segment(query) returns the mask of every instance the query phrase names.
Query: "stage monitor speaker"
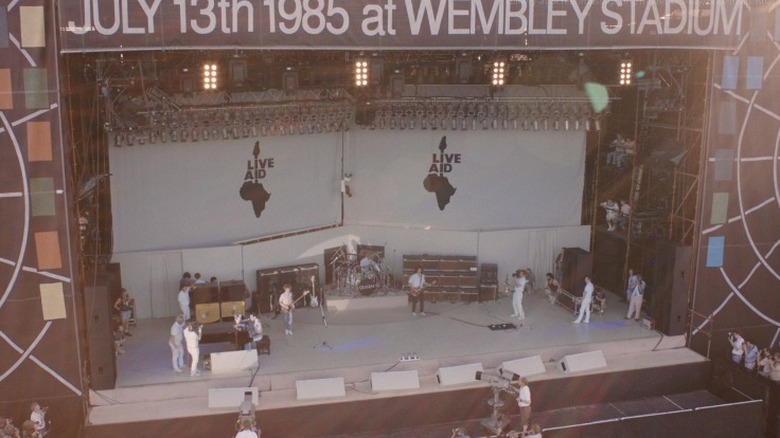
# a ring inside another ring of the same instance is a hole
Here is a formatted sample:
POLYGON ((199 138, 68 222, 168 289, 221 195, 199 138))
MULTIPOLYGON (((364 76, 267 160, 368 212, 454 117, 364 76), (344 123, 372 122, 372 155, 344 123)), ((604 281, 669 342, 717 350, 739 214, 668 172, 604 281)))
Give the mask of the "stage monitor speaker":
POLYGON ((455 385, 458 384, 469 383, 477 381, 476 376, 477 371, 482 372, 483 368, 482 363, 473 363, 458 366, 442 367, 438 369, 437 376, 438 381, 441 386, 455 385))
POLYGON ((308 380, 300 380, 296 381, 296 396, 297 400, 304 400, 324 398, 345 397, 346 395, 343 376, 338 378, 331 378, 308 380))
POLYGON ((257 387, 238 387, 234 388, 209 388, 208 393, 208 408, 231 408, 237 410, 245 399, 245 395, 249 393, 251 394, 252 402, 256 407, 258 405, 259 397, 259 392, 257 387))
POLYGON ((584 277, 590 275, 593 267, 591 254, 589 252, 577 247, 563 248, 564 252, 562 271, 562 276, 561 287, 566 291, 576 296, 581 296, 584 286, 584 277))
POLYGON ((111 319, 113 303, 110 299, 110 293, 108 287, 100 285, 101 286, 85 286, 84 290, 86 310, 85 313, 87 319, 86 324, 87 330, 87 334, 90 338, 95 337, 112 337, 113 330, 111 326, 111 319))
POLYGON ((98 390, 114 389, 116 380, 116 358, 114 348, 113 334, 109 333, 104 336, 90 336, 88 345, 89 355, 90 385, 91 389, 98 390))
POLYGON ((569 355, 567 355, 560 361, 560 366, 563 371, 567 373, 573 373, 602 368, 607 366, 602 350, 593 351, 569 355))
POLYGON ((237 371, 258 367, 258 352, 254 349, 249 350, 243 350, 220 352, 211 353, 210 357, 211 361, 211 372, 214 373, 237 371))
POLYGON ((420 389, 419 374, 417 370, 408 370, 406 371, 374 372, 371 373, 370 380, 372 390, 377 391, 402 390, 409 389, 420 389))
POLYGON ((502 373, 507 372, 511 372, 521 377, 525 377, 537 374, 541 374, 546 372, 546 370, 540 356, 539 355, 505 362, 502 363, 501 370, 502 373))
POLYGON ((652 283, 648 282, 651 289, 646 299, 650 302, 651 311, 655 324, 655 329, 669 336, 685 334, 687 325, 688 291, 690 283, 690 275, 691 247, 668 241, 658 241, 656 248, 656 262, 655 277, 652 283))

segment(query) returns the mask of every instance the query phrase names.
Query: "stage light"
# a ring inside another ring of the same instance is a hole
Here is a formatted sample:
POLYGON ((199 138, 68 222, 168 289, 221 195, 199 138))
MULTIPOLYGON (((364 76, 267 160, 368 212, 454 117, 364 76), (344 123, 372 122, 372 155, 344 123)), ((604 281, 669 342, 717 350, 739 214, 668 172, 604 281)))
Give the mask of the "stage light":
POLYGON ((204 90, 216 90, 218 87, 218 67, 216 63, 205 63, 202 67, 202 81, 204 90))
POLYGON ((620 85, 628 86, 632 84, 633 69, 633 65, 631 60, 622 60, 620 66, 620 85))
POLYGON ((356 87, 364 87, 368 85, 369 65, 367 61, 363 60, 357 60, 355 63, 354 75, 356 87))
POLYGON ((505 84, 506 68, 506 63, 503 61, 494 61, 492 68, 492 82, 491 82, 494 87, 500 87, 505 84))

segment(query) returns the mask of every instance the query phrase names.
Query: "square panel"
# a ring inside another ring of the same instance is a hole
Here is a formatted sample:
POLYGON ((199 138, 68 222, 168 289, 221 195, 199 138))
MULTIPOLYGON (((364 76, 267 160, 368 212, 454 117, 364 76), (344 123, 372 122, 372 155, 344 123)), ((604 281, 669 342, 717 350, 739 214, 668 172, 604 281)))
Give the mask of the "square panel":
POLYGON ((57 269, 62 269, 62 264, 61 251, 58 233, 55 231, 49 231, 47 232, 38 232, 34 233, 34 238, 37 257, 38 267, 39 270, 57 269))
POLYGON ((21 46, 26 48, 31 47, 45 47, 46 43, 44 7, 40 6, 21 6, 19 11, 21 30, 21 46))
POLYGON ((26 109, 44 109, 49 107, 48 84, 48 73, 46 69, 40 68, 26 68, 23 73, 25 104, 26 109))
POLYGON ((764 57, 756 56, 750 56, 747 60, 746 79, 745 77, 746 85, 746 89, 751 90, 758 90, 762 88, 764 70, 763 72, 764 57))
POLYGON ((31 211, 33 217, 48 216, 54 216, 56 212, 54 185, 53 178, 30 178, 30 185, 31 211))
POLYGON ((48 321, 58 319, 65 319, 67 316, 62 282, 55 283, 45 283, 39 285, 42 310, 43 320, 48 321))
POLYGON ((725 236, 713 236, 708 239, 707 248, 707 254, 706 267, 723 267, 723 261, 725 242, 725 236))
POLYGON ((728 218, 728 211, 729 193, 725 192, 717 192, 713 193, 711 214, 710 221, 711 224, 725 224, 728 218))
POLYGON ((5 7, 0 8, 0 48, 9 48, 9 39, 8 34, 9 36, 7 17, 7 12, 5 7))
POLYGON ((739 67, 740 61, 738 56, 724 56, 723 61, 723 68, 722 72, 721 85, 724 90, 734 90, 737 88, 738 82, 739 67))
POLYGON ((52 161, 51 123, 47 121, 39 122, 27 122, 27 137, 28 161, 32 162, 41 161, 52 161))
POLYGON ((714 181, 731 181, 733 177, 733 172, 735 160, 734 150, 722 148, 715 151, 714 176, 714 181))
POLYGON ((13 109, 13 90, 11 77, 11 73, 10 69, 0 69, 0 110, 9 109, 13 109))
POLYGON ((719 134, 728 134, 732 135, 736 133, 736 102, 732 101, 725 102, 720 102, 719 108, 717 129, 719 134))

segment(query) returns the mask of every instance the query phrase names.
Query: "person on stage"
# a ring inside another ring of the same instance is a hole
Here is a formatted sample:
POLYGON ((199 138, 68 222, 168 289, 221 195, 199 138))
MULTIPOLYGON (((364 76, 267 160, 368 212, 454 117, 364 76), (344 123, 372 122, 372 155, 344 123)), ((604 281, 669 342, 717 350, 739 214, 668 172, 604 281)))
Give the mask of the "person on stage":
POLYGON ((522 432, 519 436, 525 436, 530 425, 531 411, 531 394, 527 379, 523 376, 519 381, 519 385, 517 401, 520 412, 520 423, 522 427, 522 432))
POLYGON ((424 289, 427 284, 425 278, 422 267, 418 266, 416 269, 414 274, 410 276, 408 281, 409 291, 409 297, 411 301, 413 316, 417 316, 417 309, 419 303, 419 313, 421 316, 425 316, 424 307, 424 289))
POLYGON ((283 286, 283 292, 279 298, 279 304, 283 317, 285 328, 285 335, 293 335, 292 325, 293 323, 293 312, 295 308, 293 295, 291 290, 293 286, 289 283, 285 283, 283 286))
POLYGON ((641 276, 636 276, 636 279, 630 292, 628 312, 625 319, 635 318, 636 321, 639 321, 641 316, 641 310, 643 302, 643 296, 645 291, 646 285, 641 276))
POLYGON ((31 405, 31 412, 29 420, 33 423, 34 429, 41 437, 45 435, 48 431, 46 425, 45 415, 48 408, 42 408, 38 402, 33 402, 31 405))
POLYGON ((589 276, 585 276, 585 282, 586 284, 583 291, 582 300, 580 305, 579 314, 576 320, 573 321, 573 323, 578 324, 582 322, 589 323, 591 308, 590 310, 594 290, 594 286, 589 276))
POLYGON ((234 438, 260 438, 260 429, 255 429, 254 425, 252 421, 247 419, 242 422, 242 429, 236 434, 234 438))
POLYGON ((177 299, 180 307, 181 313, 184 317, 185 321, 191 320, 190 301, 190 292, 191 286, 188 284, 181 288, 178 294, 177 299))
POLYGON ((183 372, 184 364, 184 348, 183 344, 184 340, 184 324, 185 320, 183 315, 178 315, 175 320, 170 329, 169 345, 172 355, 172 365, 175 372, 179 373, 183 372))
POLYGON ((199 359, 199 344, 202 334, 202 325, 198 324, 194 321, 189 321, 183 333, 186 346, 191 358, 191 368, 190 377, 200 376, 200 371, 198 367, 199 359))
POLYGON ((519 321, 525 319, 525 316, 522 302, 524 293, 527 283, 527 272, 524 270, 520 270, 512 274, 514 283, 512 302, 514 312, 510 317, 517 317, 519 321))
POLYGON ((120 324, 122 325, 124 334, 127 336, 133 336, 129 331, 129 323, 131 316, 133 301, 129 296, 125 288, 122 288, 120 296, 113 305, 114 309, 118 311, 120 315, 120 324))
POLYGON ((554 277, 553 273, 546 273, 546 279, 545 294, 550 299, 550 303, 554 305, 557 299, 559 289, 560 285, 558 281, 554 277))

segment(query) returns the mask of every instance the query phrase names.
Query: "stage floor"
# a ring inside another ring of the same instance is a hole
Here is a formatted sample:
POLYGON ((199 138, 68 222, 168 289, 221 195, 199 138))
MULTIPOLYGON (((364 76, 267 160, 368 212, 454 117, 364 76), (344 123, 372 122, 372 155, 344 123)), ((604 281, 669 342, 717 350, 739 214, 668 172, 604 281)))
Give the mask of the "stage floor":
MULTIPOLYGON (((414 317, 405 303, 405 293, 397 291, 382 295, 351 298, 351 308, 336 310, 342 297, 331 297, 328 302, 330 310, 323 315, 318 308, 299 308, 294 315, 294 335, 285 335, 282 318, 263 314, 264 333, 271 338, 271 355, 259 355, 260 374, 297 372, 397 362, 404 353, 415 353, 423 360, 440 359, 534 349, 550 349, 558 347, 641 338, 661 338, 659 333, 641 327, 640 323, 623 319, 628 305, 612 299, 603 315, 593 314, 589 324, 572 324, 573 314, 562 307, 551 304, 542 291, 523 297, 526 319, 522 321, 510 317, 512 310, 510 298, 504 297, 489 302, 428 302, 425 307, 426 315, 414 317), (493 331, 488 325, 514 322, 518 329, 493 331), (371 306, 370 301, 383 301, 381 307, 371 306)), ((126 353, 117 358, 117 388, 226 377, 232 374, 215 374, 205 371, 198 377, 174 373, 167 340, 172 319, 139 320, 125 344, 126 353)), ((229 343, 201 344, 201 354, 233 350, 229 343)))
MULTIPOLYGON (((480 362, 486 371, 493 372, 505 361, 539 354, 548 372, 529 379, 567 378, 557 365, 564 355, 599 349, 603 351, 609 367, 594 372, 608 372, 705 360, 685 347, 683 337, 668 337, 642 327, 640 323, 624 319, 628 306, 613 295, 603 315, 593 314, 589 324, 572 324, 572 311, 551 303, 541 290, 524 297, 525 321, 511 318, 512 309, 509 296, 486 302, 428 302, 425 306, 426 316, 413 316, 402 291, 394 290, 367 297, 330 297, 328 311, 323 315, 319 308, 301 308, 294 313, 294 335, 285 335, 282 318, 263 315, 264 332, 271 338, 271 354, 258 356, 259 368, 222 373, 204 371, 197 377, 174 373, 167 339, 174 318, 139 320, 125 346, 126 353, 118 357, 116 389, 90 392, 90 424, 108 424, 155 419, 189 417, 234 411, 208 408, 208 391, 212 388, 258 387, 262 398, 258 411, 334 402, 341 399, 296 400, 296 380, 344 377, 347 390, 346 401, 453 390, 450 386, 439 385, 436 378, 438 368, 480 362), (369 385, 370 372, 418 370, 421 389, 376 393, 369 385), (517 329, 491 330, 488 325, 514 323, 517 329), (420 357, 415 361, 401 361, 402 356, 411 353, 420 357), (187 400, 187 403, 171 403, 175 400, 187 400)), ((234 349, 230 343, 201 344, 201 355, 234 349)))

